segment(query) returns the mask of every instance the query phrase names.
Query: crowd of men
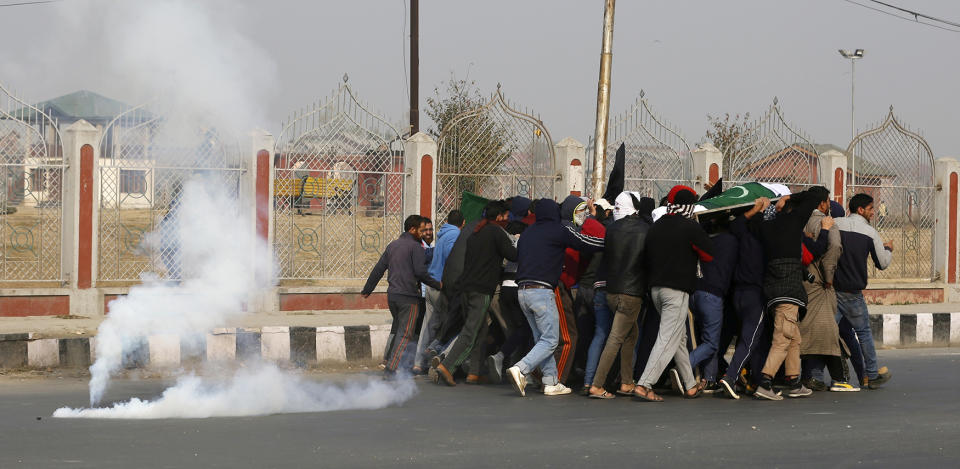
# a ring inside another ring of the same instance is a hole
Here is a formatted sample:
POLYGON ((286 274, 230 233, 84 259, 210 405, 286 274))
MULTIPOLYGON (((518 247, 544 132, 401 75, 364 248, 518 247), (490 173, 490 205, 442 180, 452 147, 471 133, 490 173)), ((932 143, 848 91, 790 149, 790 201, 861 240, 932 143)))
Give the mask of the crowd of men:
POLYGON ((570 196, 560 204, 550 199, 530 200, 522 196, 486 203, 480 219, 466 223, 460 210, 451 211, 434 238, 432 221, 414 214, 404 221, 404 234, 389 244, 371 273, 361 294, 368 296, 387 272, 387 298, 394 321, 383 364, 387 378, 408 372, 447 385, 510 382, 521 396, 531 384, 548 396, 570 394, 573 387, 592 399, 612 399, 619 395, 657 403, 666 388, 688 399, 711 393, 739 400, 743 394, 769 400, 809 396, 815 391, 854 391, 877 388, 891 378, 888 369, 879 367, 862 290, 867 286, 867 261, 884 270, 891 263, 892 244, 883 242, 871 224, 874 200, 865 193, 851 197, 846 214, 823 187, 814 187, 776 199, 757 198, 751 208, 699 219, 694 210, 701 197, 690 187, 676 185, 660 203, 634 192, 621 192, 613 201, 570 196), (847 361, 851 362, 857 380, 852 383, 847 361))

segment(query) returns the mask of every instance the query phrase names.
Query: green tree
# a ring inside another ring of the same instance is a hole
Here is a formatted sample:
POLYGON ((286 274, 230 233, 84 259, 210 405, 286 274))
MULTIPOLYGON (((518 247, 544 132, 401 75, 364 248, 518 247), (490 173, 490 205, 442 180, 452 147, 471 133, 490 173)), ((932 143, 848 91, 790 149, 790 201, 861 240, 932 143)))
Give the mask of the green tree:
POLYGON ((489 177, 503 172, 503 165, 518 149, 512 144, 504 116, 495 110, 486 108, 487 100, 479 93, 475 81, 459 79, 451 73, 450 79, 435 87, 433 96, 427 99, 426 114, 435 124, 427 131, 437 139, 441 147, 438 168, 438 172, 473 176, 458 176, 456 187, 449 188, 456 194, 441 194, 441 197, 448 196, 459 198, 461 191, 469 191, 482 195, 490 184, 489 177))

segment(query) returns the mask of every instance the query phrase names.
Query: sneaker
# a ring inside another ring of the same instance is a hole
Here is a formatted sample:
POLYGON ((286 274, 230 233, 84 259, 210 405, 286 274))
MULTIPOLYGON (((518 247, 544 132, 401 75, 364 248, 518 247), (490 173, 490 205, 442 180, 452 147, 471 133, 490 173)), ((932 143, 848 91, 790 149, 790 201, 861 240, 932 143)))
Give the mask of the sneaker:
POLYGON ((798 384, 800 385, 792 388, 787 391, 787 396, 792 398, 796 398, 807 397, 813 394, 813 391, 802 384, 798 384))
POLYGON ((827 385, 823 382, 813 378, 809 378, 802 381, 802 385, 808 388, 813 391, 820 392, 825 391, 828 389, 827 385))
POLYGON ((491 381, 498 384, 502 382, 503 378, 502 372, 503 360, 503 354, 499 353, 487 357, 486 365, 488 370, 488 373, 491 381))
POLYGON ((729 397, 735 400, 740 399, 740 395, 736 391, 731 383, 726 379, 722 379, 718 382, 723 392, 729 397))
POLYGON ((834 392, 856 392, 860 391, 860 388, 855 387, 847 382, 835 382, 830 386, 829 391, 834 392))
POLYGON ((558 383, 554 385, 545 385, 542 393, 546 396, 553 396, 570 394, 572 391, 570 388, 561 383, 558 383))
POLYGON ((758 386, 754 393, 754 397, 760 399, 764 399, 774 401, 778 401, 783 400, 783 397, 776 393, 774 393, 772 389, 762 386, 758 386))
POLYGON ((672 390, 677 393, 682 395, 686 392, 684 387, 678 371, 673 367, 669 372, 672 390))
POLYGON ((526 378, 517 366, 513 366, 507 370, 507 374, 513 387, 521 396, 525 396, 526 378))

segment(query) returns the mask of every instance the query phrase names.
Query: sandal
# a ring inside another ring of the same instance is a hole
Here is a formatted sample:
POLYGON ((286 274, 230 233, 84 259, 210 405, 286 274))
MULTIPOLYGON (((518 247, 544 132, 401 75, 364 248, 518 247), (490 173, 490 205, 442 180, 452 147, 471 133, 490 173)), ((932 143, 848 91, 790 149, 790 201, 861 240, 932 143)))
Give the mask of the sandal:
POLYGON ((705 380, 700 380, 697 385, 683 393, 683 397, 687 399, 694 399, 699 397, 702 393, 707 384, 705 380), (689 394, 690 391, 695 391, 693 395, 689 394))
POLYGON ((648 402, 663 402, 663 398, 654 393, 652 389, 649 389, 643 386, 637 385, 632 394, 635 399, 637 399, 648 402))
POLYGON ((635 388, 636 390, 636 385, 633 385, 635 386, 628 391, 624 391, 620 388, 617 389, 616 393, 617 395, 626 396, 632 396, 634 393, 635 388))
POLYGON ((614 395, 605 390, 600 394, 592 394, 592 393, 588 395, 589 398, 598 399, 614 399, 615 397, 614 395))

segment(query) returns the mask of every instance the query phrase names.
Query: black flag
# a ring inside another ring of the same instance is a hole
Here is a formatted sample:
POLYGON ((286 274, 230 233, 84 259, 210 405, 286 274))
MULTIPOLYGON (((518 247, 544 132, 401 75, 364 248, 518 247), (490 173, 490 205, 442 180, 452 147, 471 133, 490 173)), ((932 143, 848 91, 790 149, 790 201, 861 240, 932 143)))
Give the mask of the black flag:
POLYGON ((616 198, 624 189, 625 167, 625 146, 622 142, 616 153, 615 162, 611 171, 603 198, 612 204, 616 198))

